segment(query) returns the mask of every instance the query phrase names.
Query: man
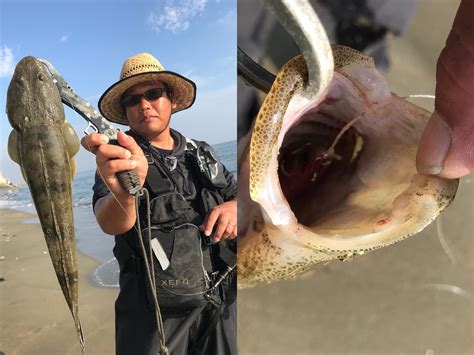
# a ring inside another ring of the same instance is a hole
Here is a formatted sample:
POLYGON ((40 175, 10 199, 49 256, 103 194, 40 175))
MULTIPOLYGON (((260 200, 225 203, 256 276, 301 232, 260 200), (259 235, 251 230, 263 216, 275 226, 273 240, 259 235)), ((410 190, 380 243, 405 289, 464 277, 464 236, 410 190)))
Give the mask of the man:
POLYGON ((148 53, 142 53, 125 60, 119 81, 108 88, 99 101, 99 110, 110 121, 131 126, 128 134, 118 133, 118 145, 109 144, 107 136, 93 133, 83 138, 82 145, 96 155, 97 170, 93 201, 95 216, 103 232, 116 236, 114 252, 120 266, 120 293, 116 302, 116 354, 157 354, 160 350, 160 340, 153 299, 153 287, 147 279, 146 255, 151 251, 147 241, 144 253, 140 246, 138 229, 152 230, 152 237, 164 252, 153 257, 156 288, 166 336, 169 340, 192 309, 206 304, 204 310, 174 349, 172 354, 202 353, 209 354, 236 353, 235 294, 235 282, 230 283, 228 278, 222 283, 228 286, 211 289, 212 281, 226 262, 224 254, 235 253, 229 240, 235 238, 237 233, 237 215, 236 186, 233 176, 221 165, 212 149, 206 143, 187 139, 178 132, 170 128, 170 114, 189 108, 195 100, 196 88, 192 81, 176 73, 164 70, 158 60, 148 53), (146 187, 151 196, 151 226, 147 224, 148 213, 144 196, 137 199, 124 190, 117 178, 117 172, 136 170, 140 186, 146 187), (212 236, 217 245, 201 247, 202 234, 212 236), (203 289, 190 288, 192 284, 203 289))

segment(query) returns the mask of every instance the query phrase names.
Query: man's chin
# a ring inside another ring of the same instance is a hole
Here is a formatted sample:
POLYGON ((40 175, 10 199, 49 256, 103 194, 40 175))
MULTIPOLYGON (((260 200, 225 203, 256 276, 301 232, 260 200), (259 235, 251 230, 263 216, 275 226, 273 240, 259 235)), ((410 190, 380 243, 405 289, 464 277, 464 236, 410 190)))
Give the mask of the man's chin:
POLYGON ((142 124, 141 123, 139 127, 130 127, 134 129, 133 130, 144 138, 148 140, 158 137, 166 131, 166 128, 156 127, 151 126, 153 125, 142 124))

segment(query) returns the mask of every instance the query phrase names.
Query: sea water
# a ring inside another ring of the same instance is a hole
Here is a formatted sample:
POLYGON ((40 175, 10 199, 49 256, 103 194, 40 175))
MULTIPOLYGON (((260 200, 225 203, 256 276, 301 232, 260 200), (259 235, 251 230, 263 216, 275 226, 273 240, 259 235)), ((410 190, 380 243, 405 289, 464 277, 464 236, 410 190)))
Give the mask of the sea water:
MULTIPOLYGON (((73 183, 73 207, 75 226, 77 245, 79 251, 98 261, 99 265, 94 271, 91 276, 91 280, 96 284, 103 287, 118 287, 118 265, 113 255, 112 251, 114 244, 114 237, 103 233, 98 226, 92 211, 92 187, 94 183, 94 179, 95 171, 84 171, 77 173, 73 183)), ((0 190, 0 208, 6 208, 36 214, 35 208, 28 187, 25 185, 17 189, 6 189, 0 190)), ((237 177, 236 141, 222 143, 213 145, 214 148, 225 167, 237 177)), ((23 223, 39 223, 39 219, 35 217, 23 223)))

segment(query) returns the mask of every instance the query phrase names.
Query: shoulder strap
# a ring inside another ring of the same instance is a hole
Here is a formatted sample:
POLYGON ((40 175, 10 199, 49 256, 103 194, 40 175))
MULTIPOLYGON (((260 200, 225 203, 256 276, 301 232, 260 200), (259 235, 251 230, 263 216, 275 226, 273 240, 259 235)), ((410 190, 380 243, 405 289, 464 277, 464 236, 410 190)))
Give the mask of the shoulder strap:
POLYGON ((198 165, 201 173, 205 173, 206 171, 204 165, 204 163, 201 156, 202 155, 197 152, 199 148, 195 140, 185 137, 186 141, 185 153, 187 151, 191 152, 193 157, 195 158, 198 165))
POLYGON ((195 141, 192 139, 185 137, 186 141, 186 145, 185 150, 197 150, 198 148, 198 147, 195 141))

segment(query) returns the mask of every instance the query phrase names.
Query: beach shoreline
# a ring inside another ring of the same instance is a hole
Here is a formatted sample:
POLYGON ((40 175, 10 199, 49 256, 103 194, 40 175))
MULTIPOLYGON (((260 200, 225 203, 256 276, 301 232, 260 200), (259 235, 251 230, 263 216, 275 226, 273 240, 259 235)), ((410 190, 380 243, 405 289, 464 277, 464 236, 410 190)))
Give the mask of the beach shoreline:
MULTIPOLYGON (((1 292, 0 351, 7 354, 82 354, 74 327, 74 323, 53 269, 40 224, 23 222, 32 219, 36 215, 9 209, 0 209, 0 288, 1 292)), ((107 288, 99 287, 93 283, 90 276, 99 265, 95 259, 78 251, 77 256, 79 275, 79 313, 86 341, 86 354, 114 354, 114 303, 118 292, 118 288, 107 288)))

